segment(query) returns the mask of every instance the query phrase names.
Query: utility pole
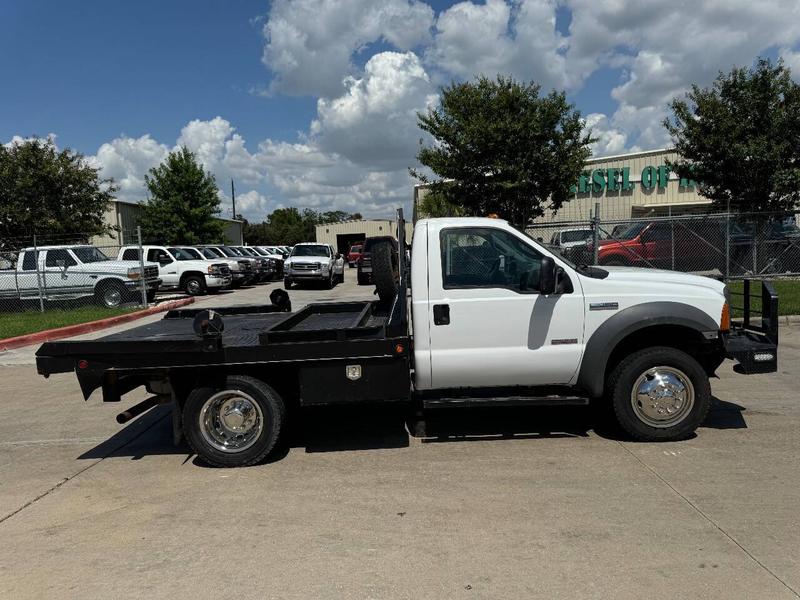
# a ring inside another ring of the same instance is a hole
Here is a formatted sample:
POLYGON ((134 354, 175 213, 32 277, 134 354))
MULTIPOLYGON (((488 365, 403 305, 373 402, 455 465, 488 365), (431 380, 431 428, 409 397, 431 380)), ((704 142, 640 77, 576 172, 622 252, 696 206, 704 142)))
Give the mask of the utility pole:
POLYGON ((231 180, 231 184, 232 206, 233 213, 232 218, 236 220, 235 199, 235 192, 234 181, 232 177, 231 180))

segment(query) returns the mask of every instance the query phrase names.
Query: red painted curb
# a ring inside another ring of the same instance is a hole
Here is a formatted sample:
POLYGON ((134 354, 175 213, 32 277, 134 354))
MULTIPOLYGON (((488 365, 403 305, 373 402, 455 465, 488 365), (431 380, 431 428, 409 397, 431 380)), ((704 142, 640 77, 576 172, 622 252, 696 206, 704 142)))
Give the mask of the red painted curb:
POLYGON ((95 321, 62 327, 5 339, 0 339, 0 352, 42 342, 55 340, 96 331, 176 308, 190 304, 194 302, 195 298, 186 298, 179 300, 171 301, 146 309, 95 321))

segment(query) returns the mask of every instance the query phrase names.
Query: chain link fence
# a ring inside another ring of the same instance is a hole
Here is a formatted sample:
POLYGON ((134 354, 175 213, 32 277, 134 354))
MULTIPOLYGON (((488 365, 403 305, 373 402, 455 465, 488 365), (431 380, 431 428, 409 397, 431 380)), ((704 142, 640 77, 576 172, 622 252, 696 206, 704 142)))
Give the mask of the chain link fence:
POLYGON ((29 235, 0 240, 0 317, 5 312, 8 319, 21 319, 20 313, 79 310, 94 307, 97 313, 135 307, 146 307, 153 302, 159 283, 158 265, 142 262, 140 231, 116 232, 112 237, 100 238, 100 244, 94 244, 91 236, 83 234, 55 235, 29 235), (123 239, 126 246, 138 248, 138 260, 118 260, 123 239))
POLYGON ((529 235, 573 262, 601 266, 631 266, 666 269, 697 273, 729 279, 760 277, 774 278, 800 275, 800 233, 796 214, 761 213, 741 214, 713 213, 675 216, 620 219, 604 219, 599 214, 588 220, 542 222, 527 228, 529 235))

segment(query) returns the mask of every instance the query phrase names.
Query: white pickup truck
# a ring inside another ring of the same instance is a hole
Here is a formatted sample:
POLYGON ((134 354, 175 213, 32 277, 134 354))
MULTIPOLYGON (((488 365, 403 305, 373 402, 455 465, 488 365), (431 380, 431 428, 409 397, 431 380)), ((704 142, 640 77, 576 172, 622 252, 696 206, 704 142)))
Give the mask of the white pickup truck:
MULTIPOLYGON (((141 300, 141 288, 142 270, 139 260, 111 260, 96 247, 87 245, 59 245, 25 249, 19 252, 17 263, 12 269, 0 271, 0 299, 14 299, 24 301, 38 300, 40 296, 45 300, 51 301, 68 300, 94 296, 98 304, 108 307, 115 307, 127 301, 141 300)), ((160 284, 157 265, 145 262, 144 269, 145 287, 148 300, 152 301, 160 284)))
MULTIPOLYGON (((161 281, 161 290, 176 289, 182 290, 191 296, 197 296, 209 292, 215 292, 230 286, 232 282, 231 272, 228 264, 223 261, 209 263, 196 255, 177 247, 145 245, 142 248, 146 261, 157 264, 161 281)), ((118 253, 118 259, 139 261, 139 246, 122 246, 118 253)))
POLYGON ((336 253, 329 244, 308 242, 295 244, 290 255, 284 263, 284 287, 289 290, 292 285, 308 282, 321 282, 329 289, 333 288, 338 281, 344 282, 344 259, 341 254, 336 253))
MULTIPOLYGON (((721 281, 674 272, 618 267, 605 269, 575 266, 501 220, 484 218, 446 218, 419 221, 415 226, 409 274, 404 251, 397 252, 397 276, 393 294, 387 294, 387 277, 375 272, 380 301, 314 303, 293 314, 287 292, 273 290, 272 305, 172 311, 162 321, 92 341, 46 343, 37 351, 37 366, 42 375, 75 370, 85 396, 102 387, 104 401, 117 401, 130 390, 142 384, 155 396, 122 412, 120 423, 162 402, 173 402, 176 432, 183 432, 193 449, 207 462, 222 466, 248 465, 263 459, 274 447, 286 423, 289 405, 404 402, 422 422, 427 409, 472 406, 588 404, 592 400, 608 410, 628 436, 647 442, 687 438, 704 420, 711 404, 709 378, 727 357, 739 361, 734 370, 744 373, 769 373, 777 370, 777 296, 768 282, 761 282, 761 319, 752 319, 746 298, 742 321, 731 321, 730 293, 721 281), (407 292, 410 274, 410 320, 407 292)), ((391 264, 393 240, 373 247, 373 265, 380 270, 391 264)), ((402 213, 398 214, 399 248, 404 248, 402 213)))

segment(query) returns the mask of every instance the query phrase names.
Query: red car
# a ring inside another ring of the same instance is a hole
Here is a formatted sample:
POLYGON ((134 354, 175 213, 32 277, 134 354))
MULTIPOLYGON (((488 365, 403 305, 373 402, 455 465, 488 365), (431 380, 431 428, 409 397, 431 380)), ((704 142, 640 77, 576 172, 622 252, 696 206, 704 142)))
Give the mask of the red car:
MULTIPOLYGON (((636 222, 612 239, 600 240, 598 250, 598 264, 612 266, 619 265, 649 267, 684 270, 700 270, 718 268, 724 269, 724 250, 725 246, 724 233, 719 222, 691 221, 680 221, 673 223, 666 221, 636 222)), ((592 243, 588 242, 585 248, 586 255, 583 259, 589 258, 593 252, 592 243)))
POLYGON ((363 244, 358 243, 351 246, 347 254, 347 260, 348 264, 351 268, 356 266, 362 254, 363 244))

